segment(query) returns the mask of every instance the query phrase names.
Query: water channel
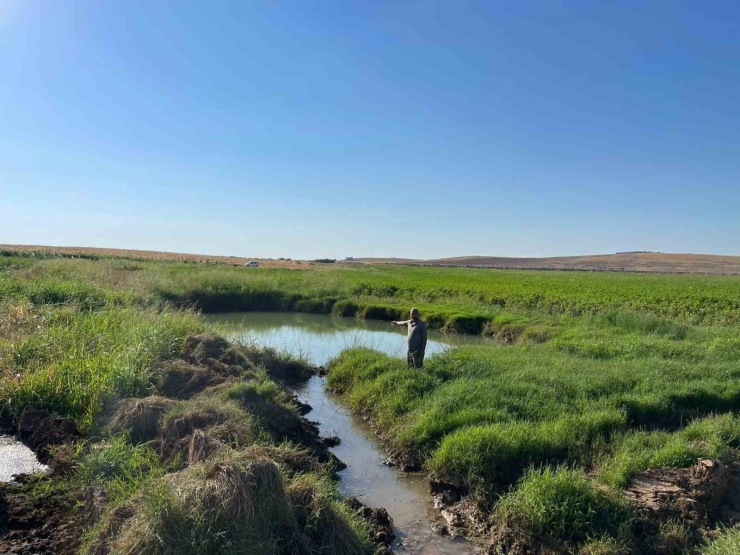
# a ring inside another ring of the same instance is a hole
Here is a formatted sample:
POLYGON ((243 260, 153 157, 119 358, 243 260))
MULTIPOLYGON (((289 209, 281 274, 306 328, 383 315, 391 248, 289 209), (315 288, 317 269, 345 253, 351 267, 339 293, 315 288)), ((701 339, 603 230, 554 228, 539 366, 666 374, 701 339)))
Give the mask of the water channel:
MULTIPOLYGON (((341 493, 356 497, 370 507, 385 507, 393 519, 397 537, 393 546, 396 552, 414 554, 455 555, 475 552, 471 544, 461 539, 452 540, 435 534, 430 527, 435 518, 427 483, 423 475, 405 473, 386 465, 382 448, 366 425, 347 411, 340 399, 325 390, 322 378, 313 377, 297 392, 301 400, 314 408, 306 417, 318 422, 323 436, 339 436, 343 442, 332 451, 349 467, 339 473, 341 493)), ((250 340, 306 357, 315 365, 324 365, 344 349, 353 346, 368 346, 394 356, 405 356, 405 330, 390 327, 390 323, 319 315, 284 313, 235 313, 208 317, 211 322, 219 324, 229 338, 250 340)), ((430 329, 427 356, 457 345, 482 343, 487 340, 481 337, 446 335, 430 329)))

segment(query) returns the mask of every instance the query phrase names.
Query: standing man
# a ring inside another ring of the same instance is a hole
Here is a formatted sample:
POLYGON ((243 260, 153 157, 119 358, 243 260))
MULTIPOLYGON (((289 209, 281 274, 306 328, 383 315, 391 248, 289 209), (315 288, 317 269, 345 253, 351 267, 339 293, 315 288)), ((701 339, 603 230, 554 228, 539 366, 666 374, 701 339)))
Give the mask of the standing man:
POLYGON ((427 342, 427 329, 425 323, 420 320, 418 309, 412 308, 410 313, 411 319, 406 321, 395 321, 391 322, 391 326, 397 326, 406 325, 408 328, 408 334, 407 341, 408 347, 407 360, 409 368, 423 369, 424 355, 427 342))

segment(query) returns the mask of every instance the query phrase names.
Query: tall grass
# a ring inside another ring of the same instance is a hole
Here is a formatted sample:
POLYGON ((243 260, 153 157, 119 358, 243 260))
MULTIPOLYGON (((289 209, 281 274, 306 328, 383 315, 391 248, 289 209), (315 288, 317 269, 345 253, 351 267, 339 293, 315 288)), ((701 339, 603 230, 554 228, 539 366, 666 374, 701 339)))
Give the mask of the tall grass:
POLYGON ((29 332, 21 337, 7 339, 0 336, 0 358, 6 373, 0 383, 0 394, 4 409, 16 414, 26 406, 47 409, 55 413, 77 419, 83 428, 92 425, 95 416, 107 402, 119 397, 142 395, 149 385, 149 367, 156 361, 173 357, 178 353, 185 336, 204 330, 204 323, 193 313, 168 309, 163 310, 126 308, 109 306, 94 311, 72 304, 50 311, 31 307, 21 310, 17 326, 30 326, 29 332))
MULTIPOLYGON (((700 457, 726 456, 738 443, 740 421, 731 413, 740 410, 740 390, 737 359, 716 358, 710 351, 698 348, 712 340, 699 333, 682 340, 701 355, 666 359, 656 352, 639 356, 624 354, 609 358, 589 357, 562 351, 555 343, 464 347, 432 357, 422 372, 408 370, 402 361, 368 349, 348 349, 331 363, 327 387, 344 395, 353 411, 370 418, 383 434, 393 452, 415 452, 439 478, 488 496, 516 481, 527 466, 567 462, 585 467, 601 466, 601 478, 607 483, 624 487, 635 472, 656 465, 688 466, 700 457)), ((565 333, 592 334, 592 328, 570 328, 565 333)), ((646 337, 641 332, 630 336, 637 342, 646 337)))
POLYGON ((530 469, 523 477, 517 489, 502 498, 496 510, 496 518, 512 527, 518 527, 535 537, 549 537, 560 541, 583 542, 590 538, 607 536, 624 539, 631 539, 629 525, 632 518, 631 511, 625 499, 617 492, 599 488, 580 471, 565 467, 539 469, 530 469))
POLYGON ((735 555, 740 552, 740 529, 736 528, 728 530, 721 536, 708 544, 705 548, 701 550, 701 555, 735 555))
POLYGON ((165 471, 158 454, 148 446, 131 444, 125 434, 120 434, 112 437, 107 441, 81 455, 77 461, 77 478, 87 486, 104 487, 111 505, 115 506, 131 498, 142 486, 164 475, 165 471))

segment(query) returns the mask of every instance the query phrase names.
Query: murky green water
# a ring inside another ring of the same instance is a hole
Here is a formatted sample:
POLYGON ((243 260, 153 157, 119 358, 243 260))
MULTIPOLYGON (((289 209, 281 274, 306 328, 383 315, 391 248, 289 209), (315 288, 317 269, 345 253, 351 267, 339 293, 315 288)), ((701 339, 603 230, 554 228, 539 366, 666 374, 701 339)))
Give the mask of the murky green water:
MULTIPOLYGON (((347 411, 339 398, 326 392, 322 378, 314 377, 297 392, 302 401, 309 403, 313 408, 306 418, 319 422, 322 436, 338 435, 343 442, 332 451, 349 466, 340 473, 342 493, 357 497, 370 507, 385 507, 393 519, 398 537, 394 543, 394 550, 401 553, 417 553, 441 555, 454 555, 474 552, 473 545, 460 539, 454 541, 432 532, 431 525, 437 516, 432 507, 426 479, 423 475, 405 473, 384 464, 385 457, 381 447, 366 425, 347 411)), ((391 327, 389 323, 326 316, 283 313, 241 313, 212 316, 208 320, 219 323, 230 337, 255 340, 259 343, 306 356, 313 364, 324 365, 346 348, 359 345, 372 347, 394 356, 405 356, 405 330, 391 327)), ((430 355, 455 345, 486 342, 485 338, 469 336, 451 336, 430 330, 426 354, 430 355)))

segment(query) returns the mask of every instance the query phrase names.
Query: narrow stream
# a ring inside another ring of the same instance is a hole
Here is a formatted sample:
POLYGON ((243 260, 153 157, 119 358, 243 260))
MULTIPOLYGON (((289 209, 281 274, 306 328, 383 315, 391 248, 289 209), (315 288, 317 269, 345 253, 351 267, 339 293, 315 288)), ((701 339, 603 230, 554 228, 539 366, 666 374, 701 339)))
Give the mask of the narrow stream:
MULTIPOLYGON (((313 377, 295 393, 314 408, 306 417, 319 423, 322 436, 339 436, 343 442, 332 451, 349 467, 339 473, 341 493, 356 497, 370 507, 385 507, 393 519, 397 537, 392 546, 397 553, 455 555, 475 552, 472 545, 462 539, 453 540, 435 534, 430 527, 435 518, 427 483, 423 475, 405 473, 384 464, 383 450, 368 427, 359 419, 350 414, 338 397, 326 391, 323 378, 313 377)), ((313 364, 324 365, 346 348, 359 345, 372 347, 394 356, 402 356, 405 352, 404 330, 390 327, 389 323, 316 315, 281 313, 239 313, 208 317, 210 321, 221 325, 230 337, 250 340, 307 357, 313 364)), ((449 336, 430 330, 427 353, 432 354, 458 344, 483 343, 485 338, 468 336, 449 336)))

